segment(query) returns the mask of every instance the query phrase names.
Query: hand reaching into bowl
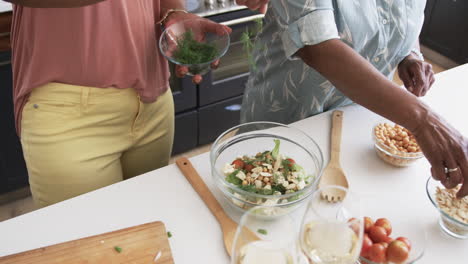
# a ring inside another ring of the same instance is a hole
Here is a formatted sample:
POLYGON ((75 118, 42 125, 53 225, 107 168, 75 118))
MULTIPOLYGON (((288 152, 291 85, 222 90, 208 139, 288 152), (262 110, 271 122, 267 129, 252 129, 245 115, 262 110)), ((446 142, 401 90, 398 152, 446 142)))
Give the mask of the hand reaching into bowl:
MULTIPOLYGON (((165 26, 166 28, 174 24, 182 21, 193 21, 193 28, 200 28, 197 30, 193 30, 196 32, 209 33, 213 33, 221 36, 225 34, 229 34, 233 31, 229 27, 198 16, 194 14, 188 13, 178 12, 174 12, 166 19, 165 26)), ((180 78, 185 76, 189 72, 188 67, 179 65, 176 65, 176 75, 180 78)), ((197 84, 202 81, 202 77, 199 73, 193 76, 192 81, 197 84)), ((219 59, 210 64, 213 69, 217 68, 219 65, 219 59)), ((204 38, 203 34, 201 35, 196 35, 194 39, 200 40, 204 38)), ((187 23, 190 28, 190 23, 188 22, 187 23)))
POLYGON ((458 199, 468 195, 468 140, 439 116, 432 112, 428 112, 424 122, 421 123, 413 132, 421 148, 432 167, 431 170, 433 178, 441 182, 445 187, 450 189, 455 187, 459 184, 463 184, 457 195, 458 199))

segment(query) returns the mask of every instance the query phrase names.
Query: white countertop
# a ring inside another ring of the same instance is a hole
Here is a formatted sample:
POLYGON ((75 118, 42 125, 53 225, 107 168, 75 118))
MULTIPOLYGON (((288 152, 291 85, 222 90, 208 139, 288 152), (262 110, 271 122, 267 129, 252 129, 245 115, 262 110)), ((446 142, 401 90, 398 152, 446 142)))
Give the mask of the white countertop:
MULTIPOLYGON (((175 165, 169 166, 101 189, 37 211, 8 220, 0 223, 0 256, 7 255, 23 251, 158 220, 162 220, 173 235, 170 241, 175 263, 228 263, 229 259, 224 249, 220 227, 212 215, 175 165)), ((430 264, 465 264, 468 257, 468 240, 453 239, 442 233, 437 224, 438 214, 428 199, 425 192, 425 182, 429 175, 429 165, 425 159, 407 168, 396 168, 386 164, 375 155, 372 145, 371 132, 372 126, 382 118, 359 106, 344 107, 344 117, 341 160, 343 168, 348 175, 351 187, 356 193, 372 193, 376 199, 389 209, 389 213, 419 224, 427 228, 428 244, 424 257, 419 263, 430 264)), ((468 98, 468 64, 437 75, 435 84, 424 100, 436 109, 466 135, 468 135, 468 123, 465 115, 466 111, 460 111, 468 98)), ((329 130, 331 113, 327 112, 293 124, 313 137, 322 149, 327 161, 329 153, 329 130)), ((195 167, 224 206, 225 202, 216 191, 211 180, 208 153, 190 159, 195 167)), ((237 221, 240 215, 228 208, 227 212, 237 221)))
POLYGON ((0 13, 10 11, 12 10, 12 6, 11 4, 0 0, 0 13))

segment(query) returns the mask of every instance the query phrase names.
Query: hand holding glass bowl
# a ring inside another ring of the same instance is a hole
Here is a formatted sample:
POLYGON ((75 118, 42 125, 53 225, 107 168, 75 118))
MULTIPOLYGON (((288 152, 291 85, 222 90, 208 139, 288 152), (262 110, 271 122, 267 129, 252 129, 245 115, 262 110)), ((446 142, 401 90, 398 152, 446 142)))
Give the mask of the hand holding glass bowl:
POLYGON ((195 83, 201 81, 201 76, 209 71, 211 66, 216 66, 219 60, 227 51, 230 43, 230 39, 228 29, 230 28, 220 27, 215 23, 202 18, 194 18, 185 20, 172 24, 164 30, 159 41, 159 47, 161 52, 166 59, 177 65, 179 69, 187 69, 186 74, 199 77, 193 79, 195 83))

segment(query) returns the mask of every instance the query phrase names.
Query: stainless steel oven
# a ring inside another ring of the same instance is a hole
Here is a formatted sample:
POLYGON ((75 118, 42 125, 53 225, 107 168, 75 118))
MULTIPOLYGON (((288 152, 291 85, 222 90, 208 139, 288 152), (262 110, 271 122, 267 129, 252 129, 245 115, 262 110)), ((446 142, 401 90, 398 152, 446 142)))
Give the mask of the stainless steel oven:
POLYGON ((246 13, 250 15, 230 20, 223 20, 223 16, 219 17, 215 17, 212 19, 232 27, 231 42, 228 52, 222 58, 219 68, 208 73, 205 77, 199 88, 199 105, 203 106, 215 102, 234 96, 243 94, 249 73, 249 63, 246 52, 241 41, 242 34, 248 30, 253 32, 256 28, 255 20, 264 17, 260 14, 254 14, 246 13))
POLYGON ((262 15, 234 4, 234 1, 223 1, 187 0, 187 6, 188 10, 212 20, 230 26, 233 30, 231 37, 231 43, 228 51, 221 59, 220 68, 211 71, 203 76, 203 82, 195 86, 188 77, 181 79, 176 78, 174 71, 175 67, 171 64, 171 86, 174 97, 176 113, 176 126, 173 154, 181 153, 197 146, 211 143, 222 132, 239 123, 242 97, 249 74, 249 63, 246 53, 240 40, 243 33, 247 30, 252 30, 256 28, 255 20, 264 17, 262 15))

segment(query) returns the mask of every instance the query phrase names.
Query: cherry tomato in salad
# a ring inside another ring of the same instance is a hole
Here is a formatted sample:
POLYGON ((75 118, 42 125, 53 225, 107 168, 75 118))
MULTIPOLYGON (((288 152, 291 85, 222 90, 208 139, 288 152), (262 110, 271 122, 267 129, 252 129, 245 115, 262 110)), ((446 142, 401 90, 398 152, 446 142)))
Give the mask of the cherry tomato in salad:
POLYGON ((404 237, 399 237, 395 239, 401 241, 405 243, 409 250, 411 250, 412 243, 411 242, 408 238, 404 237))
POLYGON ((386 262, 386 250, 382 244, 376 243, 377 244, 373 244, 369 250, 369 255, 368 257, 371 261, 380 263, 385 262, 386 262))
POLYGON ((235 169, 243 169, 245 164, 245 162, 239 159, 237 159, 233 161, 232 164, 233 165, 235 169))
POLYGON ((383 227, 374 225, 374 226, 371 227, 369 232, 369 236, 374 243, 384 242, 386 241, 388 236, 387 235, 386 231, 383 227))
POLYGON ((244 168, 247 172, 251 172, 254 167, 252 164, 245 164, 244 168))
POLYGON ((409 250, 405 243, 399 240, 395 240, 389 244, 386 254, 387 259, 392 262, 399 263, 403 262, 404 261, 408 258, 409 254, 409 250))
POLYGON ((381 218, 377 219, 374 225, 384 227, 387 232, 388 237, 392 232, 392 228, 391 224, 389 220, 385 218, 381 218))
POLYGON ((288 165, 290 168, 296 163, 295 160, 291 159, 292 158, 288 158, 285 160, 289 161, 288 165))

